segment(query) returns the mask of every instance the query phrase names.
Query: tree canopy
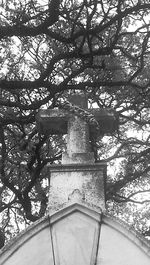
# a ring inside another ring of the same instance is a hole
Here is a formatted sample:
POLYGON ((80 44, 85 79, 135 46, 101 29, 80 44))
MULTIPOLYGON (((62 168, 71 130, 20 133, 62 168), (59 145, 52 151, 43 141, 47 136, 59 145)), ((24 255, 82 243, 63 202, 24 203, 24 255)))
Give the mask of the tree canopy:
POLYGON ((150 182, 149 178, 150 164, 150 76, 149 72, 150 62, 150 5, 149 0, 55 0, 2 0, 0 6, 0 140, 0 200, 1 226, 5 231, 7 238, 20 231, 21 228, 45 215, 48 195, 47 164, 59 163, 64 145, 64 139, 57 136, 48 136, 40 135, 37 129, 35 117, 40 108, 50 108, 59 107, 59 99, 67 100, 69 94, 81 91, 86 92, 90 107, 97 106, 101 108, 111 108, 115 110, 119 118, 119 130, 112 135, 105 136, 101 139, 97 139, 96 145, 97 149, 97 160, 109 162, 106 195, 108 211, 120 216, 123 210, 125 220, 134 223, 136 228, 146 236, 150 234, 148 224, 150 205, 150 182), (141 206, 132 208, 132 204, 141 206))

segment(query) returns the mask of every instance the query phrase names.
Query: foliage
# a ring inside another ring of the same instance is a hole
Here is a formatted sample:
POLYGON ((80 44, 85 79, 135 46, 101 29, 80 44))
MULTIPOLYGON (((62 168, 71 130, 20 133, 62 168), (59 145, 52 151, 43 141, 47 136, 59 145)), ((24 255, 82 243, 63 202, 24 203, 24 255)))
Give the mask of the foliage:
MULTIPOLYGON (((0 72, 0 149, 1 153, 0 162, 0 191, 1 195, 0 206, 2 225, 8 238, 30 223, 36 220, 45 214, 47 201, 47 164, 59 163, 61 156, 61 147, 64 143, 63 138, 55 136, 43 136, 38 133, 35 118, 40 108, 53 108, 57 106, 57 99, 67 99, 68 94, 78 91, 86 91, 91 106, 96 105, 101 108, 113 108, 119 116, 119 131, 110 136, 105 136, 97 141, 98 159, 108 162, 110 168, 107 181, 107 196, 109 212, 116 208, 116 214, 121 215, 121 206, 146 200, 147 204, 150 199, 150 182, 148 177, 150 168, 150 116, 149 112, 150 102, 150 77, 149 73, 150 57, 150 24, 149 19, 150 11, 150 4, 148 0, 135 1, 127 0, 50 0, 10 0, 2 0, 0 7, 0 61, 1 65, 0 72), (148 194, 146 198, 140 194, 148 194)), ((136 222, 136 227, 144 233, 148 232, 148 224, 145 220, 144 226, 140 227, 136 222)), ((134 204, 127 208, 129 221, 134 204)), ((146 220, 150 217, 144 212, 146 220)))

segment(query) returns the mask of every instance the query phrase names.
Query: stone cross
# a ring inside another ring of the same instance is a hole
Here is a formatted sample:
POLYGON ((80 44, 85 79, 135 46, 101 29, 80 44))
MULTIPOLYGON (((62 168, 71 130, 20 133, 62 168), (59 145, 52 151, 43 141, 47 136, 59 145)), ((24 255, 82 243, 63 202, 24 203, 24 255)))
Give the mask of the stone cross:
MULTIPOLYGON (((40 110, 37 117, 37 121, 40 133, 51 135, 49 134, 56 134, 60 135, 63 134, 67 134, 67 152, 63 154, 62 159, 62 164, 89 163, 94 163, 94 156, 91 151, 90 142, 90 134, 94 133, 94 127, 90 126, 87 121, 81 117, 72 113, 67 110, 61 109, 50 109, 46 110, 40 110)), ((92 113, 99 124, 100 130, 99 134, 103 135, 109 133, 111 133, 115 131, 118 125, 118 120, 116 116, 112 110, 96 109, 88 109, 87 100, 84 94, 74 94, 69 101, 75 105, 92 113)))

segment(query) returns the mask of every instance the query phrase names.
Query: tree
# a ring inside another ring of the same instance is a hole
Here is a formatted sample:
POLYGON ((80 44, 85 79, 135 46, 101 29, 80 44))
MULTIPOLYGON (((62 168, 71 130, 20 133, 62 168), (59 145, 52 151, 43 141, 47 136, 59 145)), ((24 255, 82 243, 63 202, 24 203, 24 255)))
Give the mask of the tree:
MULTIPOLYGON (((106 136, 97 141, 97 159, 107 161, 111 169, 107 181, 107 198, 109 211, 115 211, 116 215, 121 215, 120 205, 130 212, 129 204, 138 202, 143 204, 145 200, 149 211, 149 200, 143 194, 150 194, 150 185, 149 176, 150 166, 149 162, 150 154, 150 116, 149 112, 150 104, 150 80, 149 69, 150 61, 149 57, 150 49, 150 25, 149 21, 150 9, 150 4, 148 0, 135 1, 127 0, 53 0, 49 1, 31 0, 3 0, 0 7, 0 59, 1 63, 0 76, 0 147, 1 151, 0 170, 0 191, 1 195, 0 208, 2 218, 2 226, 8 238, 20 231, 21 227, 37 220, 45 214, 47 201, 47 163, 59 163, 65 139, 55 136, 44 136, 39 134, 36 125, 35 117, 39 109, 44 107, 49 108, 59 107, 59 99, 66 100, 69 94, 79 91, 85 91, 92 106, 96 104, 101 108, 113 108, 119 116, 119 130, 113 136, 106 136), (118 169, 113 173, 113 168, 118 169)), ((147 218, 149 218, 148 211, 144 214, 145 220, 141 227, 136 221, 136 227, 148 236, 147 218)), ((126 219, 131 219, 129 213, 126 219)))

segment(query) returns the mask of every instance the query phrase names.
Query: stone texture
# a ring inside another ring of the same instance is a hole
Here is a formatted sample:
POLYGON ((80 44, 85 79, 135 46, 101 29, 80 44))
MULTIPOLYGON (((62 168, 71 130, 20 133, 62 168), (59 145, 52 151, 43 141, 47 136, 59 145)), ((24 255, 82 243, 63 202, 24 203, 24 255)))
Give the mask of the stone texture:
POLYGON ((70 114, 67 111, 59 109, 53 109, 51 110, 40 110, 36 117, 37 125, 38 129, 42 134, 51 135, 59 134, 59 135, 63 134, 67 134, 67 127, 68 119, 70 118, 70 114))
POLYGON ((90 134, 93 135, 97 134, 102 135, 106 133, 111 133, 117 129, 118 125, 118 120, 115 114, 112 110, 108 110, 98 109, 89 110, 87 108, 88 103, 84 94, 76 94, 70 97, 70 101, 75 105, 83 109, 88 110, 88 113, 92 113, 99 124, 100 129, 98 133, 95 126, 91 126, 82 116, 76 113, 69 112, 69 110, 60 109, 48 110, 40 110, 36 118, 39 131, 44 134, 67 134, 67 149, 66 153, 62 157, 62 164, 94 163, 94 155, 91 151, 90 140, 90 134))
POLYGON ((89 127, 87 123, 80 118, 76 116, 73 116, 69 119, 68 124, 67 143, 67 152, 63 154, 62 159, 62 164, 87 163, 94 163, 94 155, 91 151, 90 149, 89 136, 89 127))
POLYGON ((61 209, 61 205, 62 205, 68 202, 70 196, 75 190, 79 190, 79 192, 84 196, 84 201, 88 204, 94 205, 101 208, 104 212, 105 208, 104 180, 106 171, 106 164, 95 164, 83 165, 77 164, 75 165, 68 165, 56 166, 50 167, 51 176, 50 177, 50 182, 49 205, 49 212, 52 213, 61 209))
POLYGON ((83 121, 81 118, 74 116, 70 118, 68 124, 67 145, 67 149, 68 155, 72 155, 74 153, 83 153, 90 152, 89 135, 89 131, 87 122, 83 121))
MULTIPOLYGON (((65 110, 61 109, 42 109, 44 110, 40 110, 36 117, 37 125, 39 131, 43 134, 51 135, 56 134, 67 134, 67 125, 69 118, 73 116, 74 115, 65 110)), ((118 117, 116 113, 111 109, 98 109, 93 109, 87 110, 94 115, 100 126, 100 133, 101 135, 106 134, 110 134, 114 132, 118 127, 118 117)), ((94 128, 90 126, 90 132, 94 133, 94 128)))

